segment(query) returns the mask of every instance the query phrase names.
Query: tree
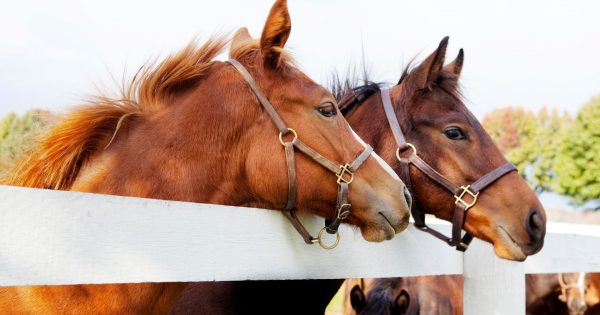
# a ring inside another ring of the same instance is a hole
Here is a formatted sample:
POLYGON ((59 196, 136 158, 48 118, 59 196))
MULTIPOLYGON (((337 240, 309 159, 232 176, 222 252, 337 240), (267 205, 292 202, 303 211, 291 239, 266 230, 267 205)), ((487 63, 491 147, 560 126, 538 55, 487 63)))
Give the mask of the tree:
POLYGON ((557 149, 561 140, 561 136, 566 130, 571 120, 567 113, 559 114, 555 108, 549 113, 546 107, 542 108, 537 115, 528 110, 518 107, 510 107, 493 111, 484 118, 483 125, 509 161, 517 166, 519 172, 537 192, 553 190, 557 178, 553 170, 557 155, 557 149))
POLYGON ((535 163, 539 155, 537 151, 538 148, 535 143, 539 125, 534 114, 530 111, 519 107, 509 107, 492 111, 484 117, 483 126, 498 146, 500 150, 507 158, 512 163, 518 168, 520 174, 524 176, 529 182, 533 184, 533 180, 528 175, 527 168, 535 163))
POLYGON ((565 133, 564 132, 560 138, 554 169, 557 181, 555 187, 555 192, 570 196, 576 204, 581 204, 589 200, 600 199, 600 95, 590 101, 581 109, 576 118, 565 133))
POLYGON ((543 107, 537 115, 538 129, 536 132, 534 144, 538 153, 537 159, 531 166, 531 181, 537 191, 554 191, 557 179, 554 170, 559 151, 560 144, 564 135, 568 132, 568 128, 573 119, 565 112, 561 114, 554 108, 549 115, 547 108, 543 107))

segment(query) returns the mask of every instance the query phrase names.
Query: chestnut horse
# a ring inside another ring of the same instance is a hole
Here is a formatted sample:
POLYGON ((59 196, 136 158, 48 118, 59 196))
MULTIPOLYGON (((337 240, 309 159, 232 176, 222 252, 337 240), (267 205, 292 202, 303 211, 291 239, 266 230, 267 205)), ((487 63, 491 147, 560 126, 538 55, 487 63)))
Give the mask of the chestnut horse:
POLYGON ((463 315, 463 281, 461 276, 429 276, 398 278, 368 279, 349 279, 345 284, 344 315, 374 315, 378 314, 401 315, 407 314, 412 315, 420 314, 441 315, 463 315))
POLYGON ((387 117, 383 105, 382 90, 378 84, 354 85, 351 81, 337 85, 348 87, 336 92, 341 110, 354 130, 388 162, 409 185, 414 198, 413 207, 418 207, 419 211, 453 222, 459 229, 463 228, 471 235, 493 244, 496 255, 501 258, 522 261, 542 248, 545 234, 546 213, 534 192, 508 163, 479 122, 462 102, 458 82, 463 64, 463 49, 455 60, 444 67, 445 54, 448 41, 447 37, 442 40, 437 49, 413 70, 405 70, 397 84, 389 89, 391 117, 387 117), (486 176, 493 175, 500 166, 505 171, 475 197, 468 200, 472 204, 463 211, 458 207, 460 198, 466 199, 469 185, 486 176), (405 148, 399 148, 389 121, 397 120, 405 140, 405 148), (463 196, 448 191, 450 185, 461 188, 463 196), (422 163, 430 166, 429 175, 423 170, 422 163), (432 178, 445 177, 446 184, 432 178))
MULTIPOLYGON (((116 100, 102 95, 89 104, 77 108, 56 125, 6 182, 10 185, 218 204, 251 206, 273 209, 283 209, 289 196, 285 151, 277 139, 277 128, 248 83, 237 69, 229 63, 213 61, 228 41, 218 36, 198 47, 192 44, 156 65, 144 67, 116 100)), ((259 40, 247 40, 247 32, 243 29, 235 35, 230 55, 244 66, 279 115, 295 129, 299 138, 327 159, 344 163, 362 155, 367 147, 353 132, 338 110, 332 95, 297 69, 283 49, 291 28, 286 1, 280 0, 273 5, 259 40)), ((5 313, 57 314, 62 313, 93 314, 156 314, 168 312, 184 288, 186 283, 145 283, 59 286, 7 287, 0 289, 0 309, 5 313)), ((356 173, 349 189, 349 201, 353 208, 345 221, 358 227, 367 241, 384 241, 407 227, 408 206, 402 181, 374 154, 370 154, 356 173)), ((330 218, 336 203, 336 176, 306 155, 295 154, 297 175, 296 206, 298 211, 330 218)))

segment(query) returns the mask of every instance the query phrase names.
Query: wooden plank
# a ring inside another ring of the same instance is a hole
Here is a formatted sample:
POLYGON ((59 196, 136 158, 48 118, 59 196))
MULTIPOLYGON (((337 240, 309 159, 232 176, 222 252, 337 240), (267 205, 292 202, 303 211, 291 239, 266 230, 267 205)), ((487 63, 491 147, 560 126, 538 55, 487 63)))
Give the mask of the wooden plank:
MULTIPOLYGON (((315 245, 306 245, 282 214, 276 211, 79 193, 0 186, 0 286, 14 285, 186 281, 240 280, 251 279, 299 279, 406 276, 433 274, 462 274, 462 255, 426 233, 418 232, 411 227, 391 241, 376 244, 364 241, 358 231, 344 225, 340 230, 342 237, 340 247, 327 252, 315 245)), ((310 231, 317 232, 323 223, 318 218, 305 218, 310 231)), ((435 224, 437 228, 449 233, 449 226, 435 224)))
POLYGON ((525 314, 525 287, 524 264, 497 258, 494 253, 491 245, 475 239, 471 244, 469 249, 464 253, 464 291, 463 302, 465 315, 500 314, 514 315, 525 314))
POLYGON ((525 263, 525 273, 547 273, 570 272, 600 272, 600 226, 596 225, 588 225, 557 223, 548 223, 544 248, 537 254, 528 258, 525 263))

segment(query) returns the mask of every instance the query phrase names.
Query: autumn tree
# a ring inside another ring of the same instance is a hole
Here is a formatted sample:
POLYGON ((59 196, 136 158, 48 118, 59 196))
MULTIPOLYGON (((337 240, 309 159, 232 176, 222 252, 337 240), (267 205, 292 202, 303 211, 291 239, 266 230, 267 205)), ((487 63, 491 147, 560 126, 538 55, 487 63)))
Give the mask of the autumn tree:
POLYGON ((520 107, 509 107, 495 110, 486 115, 483 121, 483 125, 502 152, 510 162, 516 165, 520 173, 531 185, 538 192, 552 190, 556 184, 553 169, 557 154, 557 150, 561 137, 570 121, 569 115, 565 113, 559 114, 555 108, 549 112, 547 108, 542 108, 537 114, 520 107))

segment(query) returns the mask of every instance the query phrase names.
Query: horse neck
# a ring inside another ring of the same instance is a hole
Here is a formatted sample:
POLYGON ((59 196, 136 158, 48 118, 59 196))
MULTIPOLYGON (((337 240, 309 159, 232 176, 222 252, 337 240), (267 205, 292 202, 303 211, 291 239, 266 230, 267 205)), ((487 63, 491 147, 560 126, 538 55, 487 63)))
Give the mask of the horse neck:
POLYGON ((395 154, 396 146, 395 142, 386 140, 393 137, 392 132, 387 121, 381 100, 381 96, 380 92, 376 92, 355 109, 349 112, 345 117, 352 128, 364 141, 372 146, 375 152, 394 168, 395 172, 400 174, 399 166, 397 166, 395 154))
POLYGON ((226 86, 219 86, 218 79, 208 76, 195 88, 154 112, 147 113, 136 121, 111 144, 109 148, 93 157, 82 170, 78 179, 71 190, 162 199, 233 205, 247 204, 253 198, 243 179, 245 147, 241 142, 244 138, 243 133, 258 112, 258 107, 240 103, 224 92, 226 86))

